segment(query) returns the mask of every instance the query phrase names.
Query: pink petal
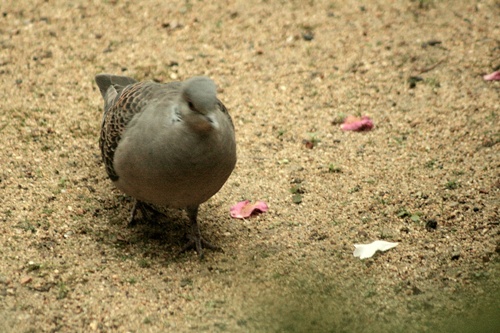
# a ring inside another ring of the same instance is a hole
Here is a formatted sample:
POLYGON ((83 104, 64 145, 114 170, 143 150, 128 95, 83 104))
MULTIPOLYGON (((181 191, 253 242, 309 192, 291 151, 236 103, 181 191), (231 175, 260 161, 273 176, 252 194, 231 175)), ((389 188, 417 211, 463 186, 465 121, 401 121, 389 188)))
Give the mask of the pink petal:
POLYGON ((249 200, 238 202, 238 203, 230 208, 230 215, 234 218, 238 218, 242 219, 250 216, 255 213, 260 212, 265 212, 269 209, 266 203, 262 201, 258 201, 254 204, 250 204, 249 200))
POLYGON ((345 131, 367 131, 372 129, 374 125, 374 124, 371 118, 367 116, 362 116, 361 118, 352 116, 347 116, 344 121, 345 122, 341 125, 341 129, 345 131))
POLYGON ((244 201, 238 202, 238 203, 230 208, 230 213, 231 217, 236 218, 244 218, 241 216, 241 212, 244 207, 250 203, 249 199, 244 201))
POLYGON ((496 71, 490 74, 486 75, 483 76, 483 79, 487 81, 500 80, 500 71, 496 71))

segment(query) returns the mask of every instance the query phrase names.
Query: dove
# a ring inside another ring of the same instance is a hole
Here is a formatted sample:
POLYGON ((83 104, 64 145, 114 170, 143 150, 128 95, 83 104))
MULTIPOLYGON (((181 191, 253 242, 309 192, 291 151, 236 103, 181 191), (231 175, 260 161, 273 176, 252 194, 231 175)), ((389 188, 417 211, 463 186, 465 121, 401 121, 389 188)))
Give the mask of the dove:
POLYGON ((236 164, 236 144, 233 122, 226 108, 216 95, 216 85, 210 78, 203 76, 193 77, 182 82, 159 83, 150 81, 139 82, 130 77, 105 74, 98 74, 95 79, 104 100, 104 111, 102 120, 99 144, 106 171, 110 179, 118 189, 136 200, 132 211, 129 224, 133 224, 137 211, 141 211, 144 217, 153 215, 166 209, 179 208, 185 209, 189 218, 188 243, 182 248, 181 253, 193 247, 203 259, 203 248, 219 249, 202 237, 197 219, 199 206, 219 191, 231 174, 236 164))

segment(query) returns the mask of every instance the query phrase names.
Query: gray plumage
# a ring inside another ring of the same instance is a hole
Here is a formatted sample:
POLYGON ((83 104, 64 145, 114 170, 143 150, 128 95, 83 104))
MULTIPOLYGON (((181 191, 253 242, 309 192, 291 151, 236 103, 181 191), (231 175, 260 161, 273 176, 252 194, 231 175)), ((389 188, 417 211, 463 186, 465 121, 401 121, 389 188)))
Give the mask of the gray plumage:
POLYGON ((183 250, 194 246, 202 258, 202 247, 216 248, 201 237, 197 222, 198 206, 219 191, 233 170, 236 162, 236 147, 233 124, 225 106, 217 99, 215 83, 207 77, 194 77, 183 82, 174 82, 163 84, 152 82, 140 82, 128 77, 105 74, 98 74, 95 79, 104 100, 104 111, 101 128, 100 147, 106 170, 110 178, 119 189, 137 200, 131 219, 131 223, 135 216, 136 210, 156 209, 153 207, 186 208, 192 228, 188 234, 190 240, 183 250))

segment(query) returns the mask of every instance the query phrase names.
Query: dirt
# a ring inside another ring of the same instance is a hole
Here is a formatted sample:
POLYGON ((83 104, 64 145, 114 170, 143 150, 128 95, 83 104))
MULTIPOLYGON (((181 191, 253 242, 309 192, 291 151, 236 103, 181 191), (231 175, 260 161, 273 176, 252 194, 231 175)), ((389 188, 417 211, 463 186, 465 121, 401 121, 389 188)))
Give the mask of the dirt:
POLYGON ((499 226, 500 158, 500 81, 484 81, 482 76, 500 67, 500 4, 499 0, 291 1, 47 1, 4 1, 0 8, 0 161, 0 332, 500 332, 500 230, 499 226), (225 252, 208 251, 201 262, 194 251, 177 255, 185 240, 186 215, 176 211, 155 226, 126 227, 133 201, 115 189, 105 173, 97 144, 103 103, 93 76, 102 72, 160 81, 183 80, 195 75, 208 75, 218 83, 219 97, 230 111, 236 127, 239 163, 222 190, 201 207, 199 217, 203 234, 225 252), (243 199, 267 201, 269 212, 243 220, 231 219, 228 208, 243 199), (378 239, 400 243, 397 247, 363 260, 353 256, 354 244, 369 243, 378 239), (376 125, 370 132, 342 132, 340 121, 347 115, 369 115, 376 125))

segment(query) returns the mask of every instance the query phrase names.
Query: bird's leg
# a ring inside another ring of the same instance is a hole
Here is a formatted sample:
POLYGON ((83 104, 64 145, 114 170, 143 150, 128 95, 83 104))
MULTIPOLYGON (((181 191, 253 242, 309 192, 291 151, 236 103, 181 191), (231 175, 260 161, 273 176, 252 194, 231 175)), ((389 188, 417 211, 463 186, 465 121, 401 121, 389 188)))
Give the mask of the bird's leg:
POLYGON ((188 234, 188 243, 181 249, 180 253, 184 252, 193 247, 197 252, 201 260, 204 256, 203 251, 203 247, 213 250, 222 250, 218 247, 205 240, 202 236, 197 222, 198 206, 187 207, 187 213, 189 217, 190 223, 188 234))
POLYGON ((142 202, 138 201, 140 200, 135 200, 134 206, 131 213, 128 224, 128 227, 133 227, 137 225, 137 218, 136 220, 137 211, 140 210, 143 216, 144 214, 142 210, 142 202))
POLYGON ((133 227, 137 225, 139 219, 142 220, 146 222, 152 222, 156 221, 159 217, 163 215, 162 213, 157 211, 155 208, 148 204, 139 200, 135 200, 135 203, 131 213, 128 225, 129 227, 133 227), (141 217, 140 219, 137 218, 137 213, 139 210, 141 213, 141 217))

